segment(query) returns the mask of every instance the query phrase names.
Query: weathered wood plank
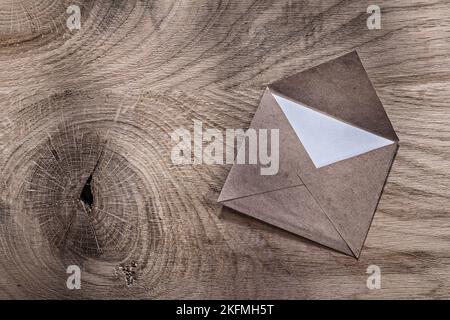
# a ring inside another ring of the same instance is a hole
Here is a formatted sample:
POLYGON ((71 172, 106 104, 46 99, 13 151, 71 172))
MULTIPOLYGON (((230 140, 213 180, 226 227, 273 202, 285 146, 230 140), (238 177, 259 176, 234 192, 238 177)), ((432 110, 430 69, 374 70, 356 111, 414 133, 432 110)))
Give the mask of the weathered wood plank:
POLYGON ((207 1, 193 0, 171 1, 75 1, 81 8, 81 30, 68 30, 66 9, 73 1, 4 1, 0 1, 0 118, 2 122, 0 138, 1 197, 0 206, 0 298, 405 298, 449 298, 450 284, 450 190, 450 92, 450 6, 447 0, 417 1, 377 1, 382 11, 381 30, 368 30, 366 25, 368 1, 207 1), (230 166, 174 166, 170 160, 170 133, 180 127, 191 129, 194 119, 201 120, 206 128, 247 128, 266 84, 330 59, 356 48, 402 142, 360 259, 355 260, 239 214, 221 210, 215 202, 230 166), (66 289, 66 267, 74 263, 82 268, 82 290, 66 289), (368 290, 366 268, 375 263, 382 271, 382 290, 368 290), (92 171, 93 209, 86 208, 79 200, 81 190, 92 171))

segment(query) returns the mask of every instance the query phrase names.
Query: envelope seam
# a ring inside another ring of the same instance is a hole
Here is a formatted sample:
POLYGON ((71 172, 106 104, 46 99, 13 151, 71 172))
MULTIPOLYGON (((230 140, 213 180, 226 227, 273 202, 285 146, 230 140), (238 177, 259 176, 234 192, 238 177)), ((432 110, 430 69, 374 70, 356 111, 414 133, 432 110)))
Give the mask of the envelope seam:
POLYGON ((333 227, 334 228, 350 251, 354 255, 355 259, 357 256, 353 249, 350 246, 339 230, 337 228, 334 223, 320 204, 309 189, 307 185, 304 183, 299 174, 297 174, 298 178, 303 182, 303 184, 308 192, 316 203, 325 216, 329 221, 333 227))
POLYGON ((241 196, 225 200, 220 201, 220 203, 224 203, 230 201, 241 199, 257 195, 260 195, 273 192, 279 191, 283 190, 297 187, 302 186, 304 185, 303 181, 301 181, 300 177, 298 177, 302 183, 302 184, 293 185, 276 189, 273 189, 261 192, 251 194, 243 196, 241 196))

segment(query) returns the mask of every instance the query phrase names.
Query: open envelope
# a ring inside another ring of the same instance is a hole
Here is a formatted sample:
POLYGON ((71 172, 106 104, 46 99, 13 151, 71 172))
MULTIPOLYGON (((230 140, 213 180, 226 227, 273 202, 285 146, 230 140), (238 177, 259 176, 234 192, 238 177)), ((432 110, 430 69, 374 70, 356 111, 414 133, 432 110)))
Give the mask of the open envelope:
POLYGON ((279 171, 275 176, 260 175, 260 164, 234 164, 218 199, 223 205, 354 257, 359 257, 383 188, 398 146, 398 138, 368 77, 355 51, 338 58, 271 84, 265 91, 250 127, 257 129, 279 129, 279 171))

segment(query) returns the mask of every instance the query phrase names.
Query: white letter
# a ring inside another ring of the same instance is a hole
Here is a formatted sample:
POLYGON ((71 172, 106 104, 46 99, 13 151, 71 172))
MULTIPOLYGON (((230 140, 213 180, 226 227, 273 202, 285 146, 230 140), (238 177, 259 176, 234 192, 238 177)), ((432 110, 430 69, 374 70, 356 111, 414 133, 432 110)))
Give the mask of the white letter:
POLYGON ((238 150, 236 162, 238 164, 246 164, 246 150, 247 152, 246 143, 246 138, 248 138, 249 144, 249 153, 248 151, 249 160, 248 164, 257 164, 257 145, 258 143, 256 129, 251 128, 246 131, 244 135, 241 135, 242 129, 236 129, 238 150))
POLYGON ((377 5, 370 5, 367 9, 367 13, 371 14, 367 19, 367 26, 369 30, 377 29, 381 29, 381 10, 379 6, 377 5))
POLYGON ((226 141, 225 146, 226 160, 226 164, 232 164, 234 163, 235 145, 235 130, 233 129, 226 129, 226 141))
POLYGON ((67 288, 71 290, 76 289, 80 289, 81 287, 81 272, 80 268, 76 265, 71 265, 67 267, 66 273, 69 274, 73 274, 68 277, 68 278, 66 282, 67 288))
POLYGON ((171 153, 171 159, 173 164, 180 165, 184 165, 191 164, 191 136, 189 131, 185 129, 180 128, 171 133, 171 140, 179 143, 173 147, 171 153))
POLYGON ((78 31, 81 27, 81 11, 79 6, 77 5, 71 5, 67 8, 66 13, 68 14, 72 14, 71 16, 67 18, 66 23, 67 27, 72 31, 74 29, 78 29, 78 31))
POLYGON ((371 274, 368 278, 366 284, 368 289, 372 290, 373 289, 380 289, 381 287, 381 271, 379 267, 375 265, 370 265, 367 269, 366 273, 371 274))
POLYGON ((202 146, 203 142, 202 133, 202 122, 197 120, 194 120, 194 164, 202 164, 202 146))
POLYGON ((209 165, 216 164, 223 164, 223 138, 222 134, 219 130, 215 129, 206 129, 204 136, 205 141, 213 141, 205 147, 203 156, 204 160, 204 163, 209 165))
POLYGON ((259 159, 261 165, 269 165, 269 167, 260 167, 260 175, 274 175, 278 173, 279 167, 279 129, 271 129, 271 137, 270 158, 268 152, 267 129, 259 129, 259 159))

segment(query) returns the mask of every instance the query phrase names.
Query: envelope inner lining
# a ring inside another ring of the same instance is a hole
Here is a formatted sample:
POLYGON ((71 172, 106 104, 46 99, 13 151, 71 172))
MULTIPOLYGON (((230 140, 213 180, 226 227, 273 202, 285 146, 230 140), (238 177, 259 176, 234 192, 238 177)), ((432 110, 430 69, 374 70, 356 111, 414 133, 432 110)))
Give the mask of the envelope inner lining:
POLYGON ((274 94, 273 95, 308 154, 317 169, 318 168, 368 152, 395 143, 392 141, 384 138, 336 119, 332 117, 290 100, 274 94))

